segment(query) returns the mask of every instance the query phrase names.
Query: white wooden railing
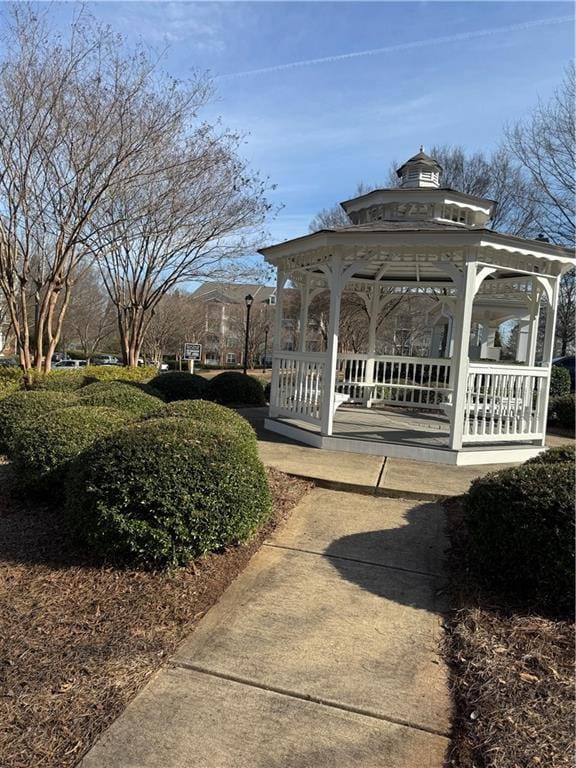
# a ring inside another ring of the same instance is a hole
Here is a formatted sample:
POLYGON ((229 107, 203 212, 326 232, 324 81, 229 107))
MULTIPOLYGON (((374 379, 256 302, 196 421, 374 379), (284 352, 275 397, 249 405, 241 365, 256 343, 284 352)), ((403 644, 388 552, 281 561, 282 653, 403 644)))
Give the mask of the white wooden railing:
POLYGON ((471 363, 468 368, 467 383, 464 407, 463 443, 488 443, 521 440, 535 440, 543 437, 546 424, 546 395, 548 386, 549 372, 548 368, 494 365, 471 363))
POLYGON ((281 352, 273 356, 272 381, 277 384, 271 391, 270 412, 272 416, 277 415, 292 416, 304 421, 319 424, 321 416, 322 390, 324 370, 326 355, 321 353, 281 352))
POLYGON ((351 402, 362 403, 368 406, 375 403, 415 406, 439 410, 449 398, 451 391, 450 375, 451 361, 447 359, 389 356, 370 356, 366 354, 339 354, 337 366, 337 391, 348 394, 351 402))

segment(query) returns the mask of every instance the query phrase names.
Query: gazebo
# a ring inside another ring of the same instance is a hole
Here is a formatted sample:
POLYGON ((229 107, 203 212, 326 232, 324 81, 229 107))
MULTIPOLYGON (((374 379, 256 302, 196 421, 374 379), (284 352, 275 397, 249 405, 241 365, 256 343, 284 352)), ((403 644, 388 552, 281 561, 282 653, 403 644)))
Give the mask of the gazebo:
POLYGON ((319 231, 260 250, 266 261, 277 269, 276 309, 270 406, 266 429, 315 447, 456 464, 475 464, 520 461, 537 454, 544 446, 551 365, 561 275, 575 264, 571 251, 541 238, 530 240, 489 229, 496 202, 441 186, 442 166, 421 150, 398 169, 399 187, 379 189, 341 203, 352 224, 319 231), (402 295, 431 296, 434 306, 427 314, 431 340, 427 356, 378 354, 378 321, 387 304, 402 295), (357 293, 365 304, 369 319, 366 348, 363 353, 344 353, 338 344, 343 291, 357 293), (327 343, 322 351, 310 351, 307 342, 310 304, 319 293, 329 292, 327 343), (283 297, 288 284, 300 290, 299 340, 296 349, 283 349, 283 297), (494 339, 499 326, 508 320, 518 325, 515 359, 502 361, 494 339))

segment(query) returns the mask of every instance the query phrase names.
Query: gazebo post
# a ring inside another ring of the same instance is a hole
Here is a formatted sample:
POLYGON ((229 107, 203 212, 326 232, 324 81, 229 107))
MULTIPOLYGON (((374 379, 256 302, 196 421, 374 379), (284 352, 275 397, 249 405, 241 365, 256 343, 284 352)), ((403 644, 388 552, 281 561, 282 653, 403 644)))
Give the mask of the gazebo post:
MULTIPOLYGON (((560 285, 560 275, 548 280, 548 284, 551 289, 549 296, 548 310, 546 315, 545 338, 544 336, 542 366, 548 368, 549 372, 551 371, 552 363, 554 356, 554 348, 557 313, 560 285)), ((546 437, 545 430, 549 398, 550 378, 548 378, 544 395, 541 399, 541 413, 539 414, 543 429, 544 434, 542 440, 542 444, 544 447, 546 437)))
POLYGON ((298 351, 303 353, 306 352, 306 345, 308 322, 308 316, 310 295, 310 274, 305 274, 303 283, 300 288, 300 294, 301 300, 300 307, 299 330, 299 336, 298 351))
POLYGON ((534 366, 535 362, 537 347, 538 328, 540 313, 540 299, 541 293, 539 286, 535 285, 535 280, 532 283, 532 296, 530 306, 530 318, 529 337, 527 362, 529 366, 534 366))
POLYGON ((453 403, 449 443, 450 448, 458 450, 462 448, 462 441, 469 358, 469 342, 473 304, 476 286, 476 262, 467 258, 457 290, 457 297, 456 310, 453 327, 455 332, 452 362, 452 391, 453 403))
POLYGON ((376 347, 376 334, 380 309, 380 294, 381 292, 379 283, 375 282, 373 286, 373 292, 370 303, 369 316, 368 341, 366 368, 364 378, 365 387, 364 398, 364 405, 367 409, 371 407, 371 399, 372 387, 374 380, 374 374, 376 347))
POLYGON ((277 416, 278 400, 279 376, 280 364, 279 353, 282 349, 283 309, 284 287, 286 279, 285 272, 278 267, 277 274, 276 299, 274 315, 273 357, 270 393, 270 417, 277 416))
POLYGON ((328 329, 327 350, 324 367, 324 373, 322 381, 321 426, 321 434, 328 436, 332 435, 334 412, 334 398, 336 383, 336 378, 338 347, 340 312, 343 276, 342 257, 332 257, 331 269, 327 279, 330 292, 330 305, 328 329))

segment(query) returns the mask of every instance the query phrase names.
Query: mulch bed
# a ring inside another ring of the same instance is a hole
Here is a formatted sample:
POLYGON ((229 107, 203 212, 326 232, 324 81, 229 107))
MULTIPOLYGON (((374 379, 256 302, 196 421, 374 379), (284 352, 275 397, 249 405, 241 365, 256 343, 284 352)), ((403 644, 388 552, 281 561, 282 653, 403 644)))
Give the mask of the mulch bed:
POLYGON ((446 765, 455 768, 572 768, 574 764, 574 622, 543 616, 529 606, 511 604, 500 596, 484 594, 473 581, 466 568, 466 535, 462 523, 462 507, 459 498, 446 502, 451 543, 449 559, 455 605, 459 606, 448 623, 444 651, 450 667, 456 709, 451 747, 446 765))
POLYGON ((287 518, 291 509, 311 489, 309 484, 270 469, 269 477, 274 500, 274 517, 251 543, 207 556, 193 566, 167 574, 107 568, 81 560, 71 546, 62 542, 59 512, 29 505, 20 495, 8 464, 1 464, 0 477, 0 765, 7 768, 65 768, 76 765, 95 739, 116 717, 246 565, 266 537, 287 518))

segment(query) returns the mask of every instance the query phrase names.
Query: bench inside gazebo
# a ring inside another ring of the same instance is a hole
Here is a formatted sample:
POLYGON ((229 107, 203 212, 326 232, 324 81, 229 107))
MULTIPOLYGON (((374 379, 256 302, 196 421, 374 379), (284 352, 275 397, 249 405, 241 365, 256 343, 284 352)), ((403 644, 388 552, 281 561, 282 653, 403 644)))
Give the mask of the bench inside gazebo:
POLYGON ((520 461, 538 454, 544 446, 548 397, 560 279, 575 262, 569 250, 541 239, 531 240, 496 232, 488 227, 496 203, 440 186, 441 166, 421 151, 399 169, 400 187, 377 190, 342 204, 352 223, 348 226, 324 230, 261 250, 267 262, 277 268, 276 308, 270 408, 265 428, 314 447, 457 464, 475 464, 520 461), (379 354, 379 330, 386 305, 402 296, 427 296, 426 321, 431 327, 430 343, 425 356, 379 354), (365 304, 368 320, 366 348, 363 353, 345 353, 339 344, 342 296, 354 292, 365 304), (308 349, 309 307, 317 295, 329 293, 327 341, 323 352, 308 349), (300 290, 299 338, 296 350, 283 350, 284 290, 289 283, 300 290), (494 337, 501 324, 510 321, 519 324, 515 360, 501 361, 494 337))

